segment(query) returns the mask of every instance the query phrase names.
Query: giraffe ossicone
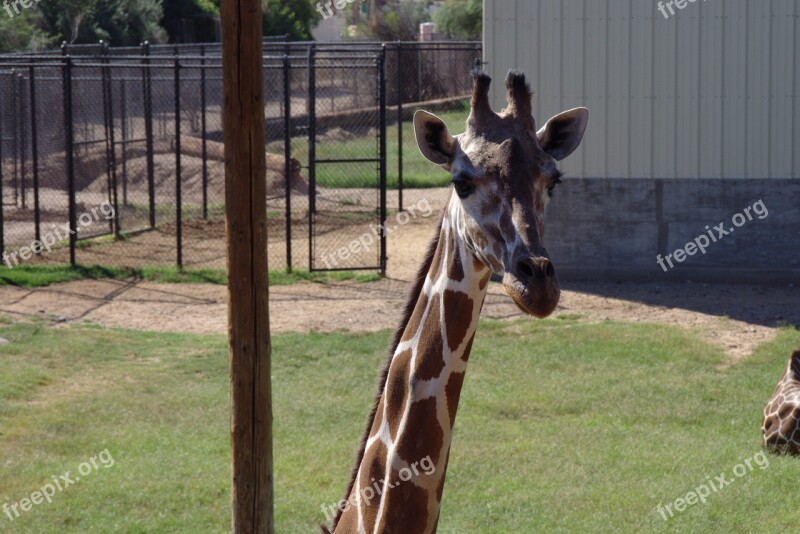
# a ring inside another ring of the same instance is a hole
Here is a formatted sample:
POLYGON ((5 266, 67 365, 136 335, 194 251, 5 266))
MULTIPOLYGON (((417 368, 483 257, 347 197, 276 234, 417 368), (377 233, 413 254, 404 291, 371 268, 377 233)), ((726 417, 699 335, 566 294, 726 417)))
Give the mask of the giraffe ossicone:
POLYGON ((796 350, 793 354, 788 363, 781 378, 778 383, 772 397, 765 408, 762 425, 763 443, 764 447, 779 454, 785 454, 800 455, 800 350, 796 350))
POLYGON ((456 410, 481 309, 492 273, 501 276, 507 293, 525 314, 546 318, 556 307, 560 294, 558 279, 543 243, 545 207, 561 177, 556 165, 579 146, 588 122, 588 110, 579 107, 556 115, 537 131, 531 105, 532 92, 522 73, 511 71, 506 80, 508 106, 498 114, 491 108, 488 96, 491 79, 483 72, 474 72, 471 109, 464 134, 452 136, 442 119, 422 110, 414 115, 414 127, 418 146, 424 156, 450 173, 454 188, 412 288, 406 309, 392 344, 349 486, 332 525, 335 533, 373 534, 394 532, 408 534, 436 532, 456 410), (418 469, 422 460, 429 462, 431 469, 418 469))

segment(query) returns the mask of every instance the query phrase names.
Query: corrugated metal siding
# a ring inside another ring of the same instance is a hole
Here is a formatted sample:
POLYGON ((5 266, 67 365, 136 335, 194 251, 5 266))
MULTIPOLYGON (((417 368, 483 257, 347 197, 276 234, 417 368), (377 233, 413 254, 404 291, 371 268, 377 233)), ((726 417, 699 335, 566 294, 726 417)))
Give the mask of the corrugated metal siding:
POLYGON ((493 76, 492 101, 497 108, 506 104, 502 81, 510 68, 523 68, 536 91, 534 110, 538 125, 565 108, 587 106, 592 114, 587 136, 580 150, 563 164, 567 173, 584 177, 719 178, 787 178, 800 176, 800 103, 797 96, 800 83, 800 0, 697 0, 667 19, 657 10, 657 0, 484 0, 484 50, 487 71, 493 76))

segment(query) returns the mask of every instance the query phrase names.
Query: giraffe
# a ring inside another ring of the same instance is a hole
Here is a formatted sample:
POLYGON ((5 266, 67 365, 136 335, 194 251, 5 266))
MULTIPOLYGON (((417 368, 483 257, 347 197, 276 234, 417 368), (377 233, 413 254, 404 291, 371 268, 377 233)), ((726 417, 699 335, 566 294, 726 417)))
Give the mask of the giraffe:
POLYGON ((763 440, 763 446, 779 453, 787 453, 800 456, 800 350, 796 350, 789 361, 772 397, 765 408, 762 426, 763 440))
POLYGON ((457 407, 479 315, 492 273, 501 276, 505 291, 524 313, 540 318, 550 315, 559 301, 560 291, 555 270, 542 243, 544 209, 561 176, 556 164, 579 147, 588 121, 588 109, 576 108, 556 115, 537 131, 531 108, 532 93, 523 73, 511 71, 506 80, 508 106, 499 114, 492 110, 488 96, 491 78, 483 72, 474 72, 470 112, 464 133, 453 137, 442 120, 429 112, 416 111, 413 121, 418 147, 426 158, 451 173, 453 189, 412 288, 406 308, 392 344, 345 498, 339 502, 333 522, 333 533, 431 533, 436 531, 457 407))

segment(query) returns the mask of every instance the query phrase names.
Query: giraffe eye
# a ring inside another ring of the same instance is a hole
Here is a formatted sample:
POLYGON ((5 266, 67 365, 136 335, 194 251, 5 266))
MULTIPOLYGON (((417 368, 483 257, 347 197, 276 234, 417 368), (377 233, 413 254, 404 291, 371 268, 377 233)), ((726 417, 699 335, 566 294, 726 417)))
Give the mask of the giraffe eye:
POLYGON ((453 180, 453 185, 456 192, 459 198, 464 199, 468 197, 475 189, 475 185, 471 183, 461 180, 453 180))
POLYGON ((560 173, 551 183, 548 187, 547 190, 548 197, 553 197, 554 191, 557 185, 561 183, 562 183, 561 177, 560 173))

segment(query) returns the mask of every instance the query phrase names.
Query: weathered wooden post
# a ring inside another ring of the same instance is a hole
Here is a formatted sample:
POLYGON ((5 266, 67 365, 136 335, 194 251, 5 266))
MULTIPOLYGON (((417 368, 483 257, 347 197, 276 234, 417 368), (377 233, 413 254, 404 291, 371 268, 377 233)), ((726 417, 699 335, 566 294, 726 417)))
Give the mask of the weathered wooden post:
POLYGON ((272 424, 270 364, 271 350, 268 314, 268 280, 266 218, 265 137, 261 0, 225 0, 221 5, 224 100, 223 123, 225 147, 225 186, 229 307, 229 355, 231 382, 232 508, 232 529, 234 533, 274 533, 273 510, 272 424))

